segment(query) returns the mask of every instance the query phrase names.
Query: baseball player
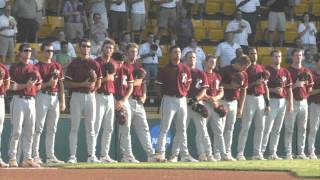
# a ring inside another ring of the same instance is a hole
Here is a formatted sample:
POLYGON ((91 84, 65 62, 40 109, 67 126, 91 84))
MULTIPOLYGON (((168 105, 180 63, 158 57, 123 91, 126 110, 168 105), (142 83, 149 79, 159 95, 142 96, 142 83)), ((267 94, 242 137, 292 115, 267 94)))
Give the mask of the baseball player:
MULTIPOLYGON (((244 101, 246 97, 246 89, 248 85, 248 78, 246 70, 251 64, 250 60, 248 56, 243 55, 236 59, 234 64, 226 66, 220 69, 220 73, 222 80, 222 85, 224 88, 224 97, 222 103, 228 110, 224 127, 224 137, 225 143, 226 153, 229 159, 233 159, 231 152, 231 148, 233 135, 234 125, 237 117, 240 118, 242 114, 244 105, 244 101), (236 73, 239 77, 235 76, 236 73)), ((221 159, 221 155, 219 151, 220 147, 216 147, 215 150, 215 159, 221 159)))
MULTIPOLYGON (((224 90, 221 84, 221 76, 213 70, 216 68, 217 58, 215 55, 207 55, 204 62, 204 66, 205 74, 208 80, 208 84, 209 86, 206 92, 205 99, 205 105, 208 109, 209 113, 209 116, 207 120, 213 132, 214 146, 213 146, 216 151, 220 152, 221 159, 215 159, 218 160, 233 161, 234 159, 226 153, 224 135, 223 135, 225 123, 225 115, 226 111, 221 111, 220 115, 215 109, 220 106, 220 102, 224 95, 224 90)), ((206 158, 210 159, 209 154, 206 158)))
POLYGON ((112 134, 114 125, 114 98, 113 94, 115 93, 114 81, 114 77, 116 66, 115 62, 111 58, 113 52, 116 44, 113 40, 109 39, 105 40, 102 46, 102 56, 98 57, 95 61, 99 63, 102 73, 103 77, 101 80, 101 87, 97 90, 96 95, 96 109, 97 107, 95 126, 95 133, 96 141, 98 136, 101 129, 103 129, 103 133, 101 137, 101 150, 100 161, 103 162, 115 163, 116 161, 110 158, 109 154, 111 139, 112 134))
POLYGON ((151 137, 148 124, 145 110, 143 105, 146 101, 147 87, 147 83, 145 77, 146 72, 143 68, 142 65, 135 62, 137 58, 138 52, 138 45, 134 43, 128 43, 126 50, 126 57, 127 57, 125 65, 130 73, 131 73, 134 79, 134 88, 129 100, 131 111, 131 124, 135 131, 143 148, 147 154, 148 158, 148 162, 152 162, 155 161, 155 157, 153 147, 152 149, 151 137))
POLYGON ((113 54, 112 58, 118 62, 118 67, 116 71, 115 86, 116 90, 115 97, 116 100, 115 105, 115 110, 119 112, 124 111, 126 115, 125 120, 120 120, 124 118, 117 117, 116 120, 119 124, 119 134, 120 148, 120 152, 122 155, 121 162, 139 163, 139 161, 135 159, 132 150, 131 138, 130 129, 132 117, 130 107, 129 98, 133 91, 133 87, 134 81, 132 74, 128 71, 128 67, 124 66, 125 55, 119 52, 113 54))
POLYGON ((243 113, 241 121, 241 128, 238 141, 238 151, 237 160, 246 160, 244 155, 244 151, 247 139, 248 133, 253 120, 255 125, 254 135, 253 150, 254 148, 252 160, 265 160, 261 151, 261 147, 264 127, 265 121, 265 113, 270 111, 268 86, 267 88, 268 73, 262 65, 257 64, 258 57, 256 48, 248 48, 248 55, 251 61, 251 64, 246 71, 248 75, 248 84, 247 95, 245 101, 243 113))
POLYGON ((43 57, 43 61, 36 64, 36 68, 37 67, 43 80, 42 82, 41 89, 38 93, 35 100, 36 109, 36 113, 35 132, 33 138, 33 143, 32 147, 33 151, 33 158, 36 163, 42 164, 42 160, 40 159, 39 152, 40 137, 42 133, 46 121, 46 139, 45 139, 47 163, 62 163, 64 162, 59 160, 54 156, 55 135, 59 118, 60 112, 65 110, 65 98, 63 80, 64 76, 63 67, 58 63, 52 59, 53 55, 53 47, 51 43, 44 43, 41 45, 41 49, 43 57))
POLYGON ((32 158, 32 145, 35 123, 35 99, 36 93, 41 87, 41 82, 42 80, 37 68, 33 65, 28 63, 30 59, 32 50, 30 44, 21 44, 19 48, 20 61, 10 67, 10 74, 12 81, 10 88, 14 93, 10 108, 11 108, 11 122, 12 128, 10 141, 9 154, 9 167, 16 167, 18 166, 16 158, 17 154, 17 150, 19 139, 21 142, 21 146, 23 153, 23 161, 21 165, 23 167, 40 167, 40 165, 34 162, 32 158))
POLYGON ((320 54, 315 54, 313 60, 316 66, 315 71, 312 72, 312 76, 315 83, 313 89, 310 93, 310 95, 309 99, 311 102, 309 110, 310 114, 309 116, 310 120, 309 124, 308 145, 309 158, 312 160, 316 160, 318 159, 315 153, 315 143, 316 137, 320 122, 320 54))
POLYGON ((181 161, 188 162, 194 162, 198 161, 191 157, 188 150, 187 143, 186 123, 187 113, 187 102, 186 97, 192 80, 190 70, 186 65, 180 62, 181 56, 181 49, 177 46, 172 46, 169 51, 170 55, 170 63, 160 70, 155 83, 158 85, 156 90, 160 93, 160 85, 162 90, 161 92, 163 96, 161 104, 160 117, 161 115, 160 126, 160 131, 158 139, 158 145, 157 149, 158 153, 158 157, 157 157, 159 161, 165 161, 165 152, 166 136, 172 122, 175 117, 175 126, 176 132, 173 140, 172 149, 172 155, 171 160, 174 162, 178 155, 178 151, 180 146, 181 161))
POLYGON ((7 90, 9 89, 10 85, 10 75, 8 70, 6 66, 2 64, 0 64, 0 168, 4 167, 8 167, 9 165, 2 160, 1 155, 1 136, 3 128, 3 124, 5 119, 5 105, 4 96, 7 90))
POLYGON ((293 111, 286 113, 285 118, 285 142, 286 160, 293 160, 292 153, 292 139, 294 128, 295 123, 297 123, 297 132, 298 130, 297 139, 297 154, 296 159, 308 159, 304 153, 306 133, 307 122, 308 114, 308 104, 307 99, 312 89, 313 84, 314 84, 310 70, 302 66, 303 54, 303 50, 299 49, 294 49, 292 52, 292 62, 288 68, 292 79, 293 105, 293 111))
POLYGON ((86 132, 87 147, 88 157, 87 162, 99 162, 95 155, 95 139, 94 124, 96 117, 96 104, 95 91, 100 87, 101 83, 101 76, 102 76, 100 67, 98 63, 90 58, 90 52, 91 44, 88 39, 81 39, 79 43, 80 51, 80 57, 75 58, 70 64, 67 69, 65 83, 71 93, 72 93, 70 103, 71 127, 69 138, 70 147, 70 155, 68 163, 77 163, 76 153, 78 136, 78 131, 81 119, 81 115, 84 114, 84 121, 86 132))
POLYGON ((261 152, 263 155, 266 150, 269 140, 269 148, 270 154, 268 157, 269 160, 279 160, 283 159, 277 156, 277 149, 281 130, 286 110, 288 111, 292 111, 292 92, 291 85, 292 87, 292 82, 290 74, 286 69, 281 67, 282 58, 282 54, 280 50, 275 49, 271 52, 272 60, 272 64, 265 69, 271 74, 268 80, 269 95, 270 97, 270 107, 271 111, 267 114, 265 122, 265 128, 263 134, 261 152), (288 103, 286 106, 286 100, 287 99, 288 103))

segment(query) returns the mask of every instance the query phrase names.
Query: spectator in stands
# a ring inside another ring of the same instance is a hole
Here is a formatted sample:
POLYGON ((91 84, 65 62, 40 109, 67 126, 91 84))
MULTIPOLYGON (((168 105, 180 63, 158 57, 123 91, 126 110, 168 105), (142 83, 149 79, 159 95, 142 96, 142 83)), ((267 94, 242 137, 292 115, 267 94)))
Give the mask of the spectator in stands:
POLYGON ((91 23, 89 24, 93 24, 94 22, 94 14, 99 13, 101 18, 101 20, 100 20, 104 25, 103 31, 104 30, 108 30, 108 22, 107 11, 106 7, 105 0, 88 0, 90 4, 90 16, 91 23))
POLYGON ((288 18, 293 24, 294 22, 294 8, 300 4, 300 0, 288 0, 288 18))
POLYGON ((102 46, 102 44, 106 38, 107 36, 108 38, 107 30, 103 27, 105 27, 103 22, 101 22, 101 17, 100 13, 95 13, 93 16, 93 24, 91 24, 90 31, 91 49, 91 53, 97 56, 100 51, 100 47, 102 46))
POLYGON ((46 8, 45 6, 46 10, 45 11, 47 16, 60 16, 61 14, 62 7, 63 1, 64 0, 47 0, 46 3, 46 8))
POLYGON ((37 20, 37 4, 35 0, 16 0, 13 9, 14 13, 17 18, 17 27, 18 31, 17 36, 17 42, 20 43, 28 42, 29 43, 35 43, 37 38, 36 34, 39 29, 39 24, 37 20))
POLYGON ((140 46, 139 50, 139 54, 143 64, 143 66, 147 72, 147 76, 146 77, 148 86, 149 86, 151 81, 152 83, 155 79, 158 73, 158 65, 159 59, 162 55, 162 53, 161 49, 155 42, 155 37, 153 33, 149 33, 148 36, 147 41, 140 46))
POLYGON ((282 47, 284 42, 284 33, 286 29, 286 25, 285 8, 288 7, 288 0, 269 0, 267 1, 267 5, 269 8, 268 24, 269 36, 269 46, 272 47, 273 45, 273 39, 274 31, 277 30, 278 32, 279 42, 279 46, 282 47))
POLYGON ((140 43, 142 39, 144 29, 145 29, 147 19, 147 15, 146 11, 145 2, 144 0, 132 0, 130 1, 131 5, 131 25, 133 33, 133 40, 140 43))
POLYGON ((302 44, 305 49, 310 49, 314 55, 317 51, 316 42, 316 38, 317 30, 315 24, 312 22, 310 22, 310 14, 307 12, 305 12, 303 16, 303 20, 302 23, 299 24, 298 31, 300 37, 302 41, 302 44))
POLYGON ((189 46, 185 47, 182 52, 182 58, 187 58, 185 57, 187 53, 191 51, 195 52, 196 56, 196 63, 195 68, 202 70, 203 70, 203 63, 206 57, 206 56, 202 48, 197 45, 197 40, 194 38, 192 38, 189 43, 189 46))
POLYGON ((258 0, 235 0, 237 9, 238 9, 242 12, 242 16, 244 20, 248 21, 250 25, 252 33, 250 34, 248 39, 249 41, 249 45, 254 45, 255 39, 256 28, 256 24, 258 20, 258 16, 260 12, 260 1, 258 0))
POLYGON ((128 21, 128 14, 127 16, 128 11, 127 10, 128 8, 125 0, 113 0, 111 1, 110 10, 110 33, 111 37, 117 41, 118 43, 123 32, 127 31, 128 21))
POLYGON ((42 17, 45 16, 45 4, 47 0, 35 0, 37 5, 37 17, 36 19, 39 25, 41 26, 42 22, 42 17))
POLYGON ((238 9, 235 13, 235 19, 229 22, 226 28, 226 31, 234 33, 234 42, 240 45, 241 45, 241 47, 244 51, 244 53, 247 53, 248 49, 248 35, 252 33, 251 30, 251 28, 249 22, 243 19, 242 18, 242 12, 239 10, 238 9))
POLYGON ((192 8, 197 5, 199 5, 196 7, 198 7, 197 11, 197 15, 201 20, 203 17, 205 4, 205 0, 186 0, 185 5, 184 5, 187 11, 187 16, 191 18, 192 16, 192 8))
POLYGON ((8 63, 12 62, 13 59, 15 55, 15 36, 17 32, 17 24, 14 18, 14 17, 11 16, 11 5, 7 4, 5 8, 4 14, 0 16, 0 62, 2 63, 6 63, 8 57, 8 63))
POLYGON ((191 18, 187 16, 187 11, 183 8, 181 8, 180 11, 180 15, 175 24, 175 31, 177 35, 177 45, 182 49, 189 45, 190 43, 190 41, 194 34, 194 31, 191 18))
POLYGON ((120 36, 119 49, 120 51, 125 52, 126 50, 127 45, 132 42, 131 33, 127 31, 123 32, 123 33, 121 37, 120 36))
POLYGON ((7 3, 9 0, 0 0, 0 15, 1 15, 5 13, 5 7, 7 3))
POLYGON ((38 54, 37 49, 33 48, 32 49, 32 53, 30 58, 28 62, 29 64, 33 64, 34 65, 38 63, 39 62, 38 58, 38 54))
POLYGON ((231 62, 236 56, 236 49, 241 48, 241 46, 233 41, 233 32, 225 32, 225 41, 222 42, 218 44, 215 54, 219 59, 221 68, 231 64, 231 62))
POLYGON ((72 58, 68 53, 68 44, 70 44, 66 41, 62 41, 61 43, 61 47, 62 47, 60 52, 57 54, 55 54, 53 59, 54 59, 58 62, 63 66, 64 70, 66 70, 68 65, 71 63, 72 59, 72 58))
POLYGON ((87 30, 88 28, 88 23, 86 14, 84 10, 83 5, 79 0, 69 0, 65 2, 63 9, 63 15, 65 18, 65 23, 64 27, 66 36, 68 41, 74 42, 77 39, 81 39, 84 35, 84 29, 87 30))
POLYGON ((302 64, 303 66, 308 68, 312 70, 316 70, 316 65, 313 61, 313 57, 314 53, 311 53, 313 52, 309 49, 305 49, 304 52, 304 58, 302 62, 302 64))
MULTIPOLYGON (((66 39, 64 31, 60 31, 58 34, 57 40, 52 42, 53 47, 54 51, 54 54, 58 54, 60 52, 61 48, 61 42, 66 41, 66 39)), ((69 41, 68 44, 68 55, 71 57, 77 57, 75 50, 73 46, 69 41)))
POLYGON ((175 23, 177 19, 177 11, 178 13, 181 6, 181 2, 180 4, 179 0, 157 0, 153 2, 156 3, 160 5, 160 10, 158 14, 158 36, 161 40, 161 36, 168 27, 169 33, 171 36, 171 45, 175 45, 176 44, 175 35, 175 23))

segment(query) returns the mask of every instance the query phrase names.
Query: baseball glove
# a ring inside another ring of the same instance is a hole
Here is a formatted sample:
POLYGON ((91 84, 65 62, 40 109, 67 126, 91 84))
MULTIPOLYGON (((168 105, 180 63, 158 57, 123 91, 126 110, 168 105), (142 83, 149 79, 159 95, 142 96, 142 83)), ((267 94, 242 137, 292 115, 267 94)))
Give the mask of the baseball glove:
POLYGON ((268 80, 270 76, 270 73, 268 71, 265 71, 257 73, 258 80, 259 79, 268 80))
POLYGON ((305 72, 301 72, 297 75, 297 79, 300 81, 307 81, 309 79, 310 75, 308 72, 304 71, 305 72))
POLYGON ((221 118, 226 116, 227 110, 223 105, 219 105, 213 108, 214 110, 221 118))
POLYGON ((103 65, 105 66, 104 67, 106 74, 111 74, 115 73, 115 68, 113 64, 111 63, 107 63, 103 65))
POLYGON ((96 72, 92 69, 90 69, 89 74, 89 82, 95 82, 97 80, 97 76, 96 72))
POLYGON ((135 68, 133 72, 134 78, 137 79, 144 79, 146 75, 146 72, 141 68, 135 68))
POLYGON ((244 81, 244 75, 240 72, 236 72, 238 73, 233 74, 231 78, 232 78, 232 82, 233 82, 238 85, 241 86, 243 85, 244 81))
POLYGON ((191 106, 191 109, 201 115, 202 117, 207 118, 208 116, 208 111, 206 107, 202 104, 201 104, 194 99, 189 99, 188 101, 188 105, 191 106))
POLYGON ((58 79, 60 72, 59 70, 55 69, 54 69, 51 74, 52 79, 56 80, 57 79, 58 79))
POLYGON ((35 72, 29 72, 27 76, 30 77, 28 79, 32 81, 35 81, 37 78, 37 73, 35 72))
POLYGON ((127 121, 128 120, 128 116, 127 111, 123 108, 119 109, 121 110, 115 110, 115 117, 117 121, 120 125, 124 125, 127 121))

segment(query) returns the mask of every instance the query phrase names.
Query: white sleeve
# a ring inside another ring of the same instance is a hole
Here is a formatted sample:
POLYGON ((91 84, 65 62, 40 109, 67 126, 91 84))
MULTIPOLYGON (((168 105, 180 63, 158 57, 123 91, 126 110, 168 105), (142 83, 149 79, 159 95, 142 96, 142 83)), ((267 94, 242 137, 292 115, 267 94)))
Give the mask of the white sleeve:
POLYGON ((311 22, 310 25, 311 23, 311 25, 312 30, 316 31, 314 32, 317 33, 317 29, 315 25, 313 25, 315 24, 311 22))
POLYGON ((76 52, 75 54, 75 50, 72 44, 70 43, 68 43, 68 52, 69 52, 71 57, 77 57, 76 52))
POLYGON ((248 34, 251 34, 252 32, 251 27, 248 21, 246 21, 246 30, 248 34))
POLYGON ((161 47, 158 47, 157 52, 157 56, 160 57, 162 56, 162 52, 161 47))
POLYGON ((140 56, 148 53, 147 51, 146 53, 146 49, 144 44, 140 46, 139 52, 140 56))
POLYGON ((299 33, 303 32, 305 28, 303 24, 301 23, 300 22, 298 29, 298 33, 299 33))
POLYGON ((218 58, 219 57, 221 56, 221 42, 217 47, 215 54, 218 58))

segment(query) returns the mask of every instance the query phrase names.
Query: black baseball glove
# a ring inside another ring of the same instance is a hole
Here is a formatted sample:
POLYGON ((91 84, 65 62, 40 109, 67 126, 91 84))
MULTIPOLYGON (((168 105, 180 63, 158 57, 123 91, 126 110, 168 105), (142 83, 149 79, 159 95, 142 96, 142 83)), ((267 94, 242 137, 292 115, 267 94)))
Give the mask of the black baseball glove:
POLYGON ((221 118, 226 116, 227 112, 227 110, 224 106, 220 104, 220 105, 217 106, 213 108, 214 110, 221 118))
POLYGON ((88 77, 89 75, 89 82, 95 82, 97 80, 97 76, 96 72, 92 69, 90 69, 89 73, 88 77))
POLYGON ((27 76, 28 76, 28 80, 35 81, 37 78, 37 73, 35 72, 29 72, 27 76))
POLYGON ((189 99, 188 101, 188 105, 191 106, 191 109, 201 115, 202 117, 207 118, 209 113, 208 112, 207 108, 202 104, 200 104, 197 100, 193 99, 189 99))
POLYGON ((265 71, 257 73, 257 78, 259 79, 268 80, 270 76, 270 73, 268 71, 265 71))
POLYGON ((135 79, 144 79, 146 75, 146 72, 141 68, 135 68, 133 72, 133 75, 135 79))
POLYGON ((55 69, 54 69, 51 74, 52 79, 56 80, 57 79, 58 79, 60 72, 59 70, 55 69))
POLYGON ((109 62, 109 63, 104 64, 104 67, 106 74, 111 74, 115 73, 115 68, 113 64, 109 62))
POLYGON ((119 109, 121 110, 115 110, 115 117, 117 121, 120 125, 124 125, 127 121, 128 120, 128 116, 127 111, 123 108, 119 109))
POLYGON ((297 79, 300 81, 308 81, 308 80, 310 76, 310 74, 308 72, 304 71, 305 72, 301 72, 297 75, 297 79))

